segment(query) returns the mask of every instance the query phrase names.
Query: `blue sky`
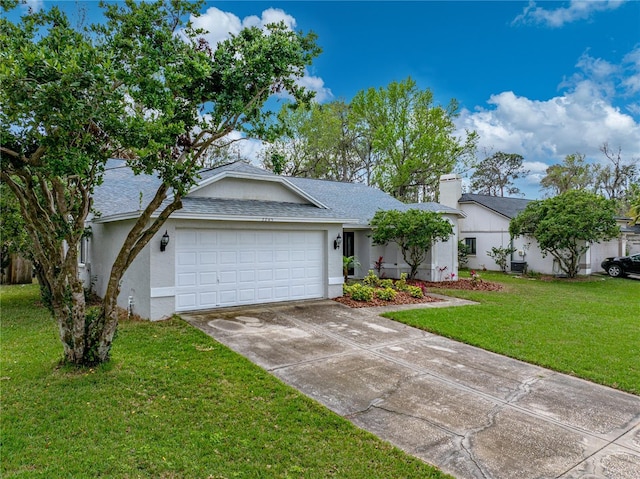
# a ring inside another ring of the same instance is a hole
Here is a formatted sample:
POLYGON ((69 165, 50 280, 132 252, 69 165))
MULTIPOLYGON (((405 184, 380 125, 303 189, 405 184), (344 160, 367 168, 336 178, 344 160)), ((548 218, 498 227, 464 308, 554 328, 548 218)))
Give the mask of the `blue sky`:
MULTIPOLYGON (((548 165, 560 162, 566 155, 579 152, 595 163, 606 160, 598 148, 606 141, 614 150, 620 147, 625 160, 640 159, 640 1, 424 1, 397 2, 377 1, 227 1, 207 2, 197 23, 210 31, 210 40, 218 40, 246 25, 258 25, 282 19, 294 29, 315 32, 323 52, 309 69, 304 84, 317 91, 317 101, 350 100, 357 91, 371 87, 384 87, 390 82, 412 77, 420 87, 432 90, 438 102, 445 104, 453 97, 462 106, 457 124, 461 132, 466 128, 479 132, 482 159, 484 151, 502 151, 522 154, 531 173, 520 185, 529 198, 540 197, 538 183, 548 165)), ((258 144, 246 142, 245 151, 248 156, 255 155, 258 144)), ((97 2, 87 2, 89 18, 97 9, 97 2)), ((75 8, 77 2, 65 2, 66 8, 75 8)))

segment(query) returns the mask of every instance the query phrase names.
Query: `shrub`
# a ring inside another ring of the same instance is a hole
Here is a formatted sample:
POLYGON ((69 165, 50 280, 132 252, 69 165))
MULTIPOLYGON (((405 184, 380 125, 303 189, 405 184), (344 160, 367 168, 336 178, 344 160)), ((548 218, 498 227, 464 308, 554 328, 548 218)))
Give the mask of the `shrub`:
POLYGON ((352 299, 358 301, 365 301, 367 302, 372 300, 374 296, 374 288, 358 283, 356 283, 350 287, 350 291, 349 292, 352 299))
POLYGON ((389 279, 381 279, 379 283, 379 287, 384 288, 394 288, 394 284, 393 280, 389 279))
POLYGON ((399 291, 406 292, 408 292, 408 285, 406 279, 407 281, 407 275, 406 273, 402 273, 399 280, 396 280, 395 284, 395 288, 399 291))
POLYGON ((487 251, 487 255, 492 258, 495 262, 500 268, 502 272, 506 272, 507 268, 508 257, 516 250, 512 247, 507 248, 501 247, 492 247, 491 251, 487 251))
POLYGON ((423 298, 424 296, 422 289, 421 287, 408 285, 407 288, 406 292, 408 292, 409 293, 411 297, 418 298, 423 298))
POLYGON ((363 283, 368 286, 375 287, 379 285, 380 280, 374 272, 373 270, 369 270, 367 275, 363 279, 363 283))
POLYGON ((376 290, 376 296, 380 299, 386 301, 392 301, 396 299, 397 293, 394 289, 390 287, 385 287, 387 288, 376 290))

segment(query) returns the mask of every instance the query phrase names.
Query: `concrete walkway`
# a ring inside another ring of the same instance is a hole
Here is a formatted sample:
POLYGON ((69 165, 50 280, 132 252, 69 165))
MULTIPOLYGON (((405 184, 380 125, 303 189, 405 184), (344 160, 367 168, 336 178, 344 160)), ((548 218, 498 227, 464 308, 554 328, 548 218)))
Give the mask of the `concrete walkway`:
MULTIPOLYGON (((488 352, 412 328, 378 316, 380 308, 351 309, 331 301, 314 301, 282 305, 266 305, 181 315, 185 320, 254 362, 282 380, 368 431, 460 479, 492 478, 640 479, 640 397, 624 393, 488 352)), ((465 304, 461 299, 428 304, 420 307, 439 307, 465 304)))

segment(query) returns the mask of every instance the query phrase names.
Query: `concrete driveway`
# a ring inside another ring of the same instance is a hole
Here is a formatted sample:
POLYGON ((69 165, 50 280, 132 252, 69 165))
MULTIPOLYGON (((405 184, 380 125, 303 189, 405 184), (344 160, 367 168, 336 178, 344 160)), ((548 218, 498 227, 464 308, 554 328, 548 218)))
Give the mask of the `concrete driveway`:
MULTIPOLYGON (((266 305, 181 315, 185 320, 254 362, 282 380, 368 431, 458 478, 487 478, 640 479, 640 397, 624 393, 488 352, 412 328, 378 316, 379 308, 351 309, 332 301, 325 300, 282 305, 266 305)), ((460 299, 444 303, 432 303, 421 307, 438 307, 464 304, 460 299)))

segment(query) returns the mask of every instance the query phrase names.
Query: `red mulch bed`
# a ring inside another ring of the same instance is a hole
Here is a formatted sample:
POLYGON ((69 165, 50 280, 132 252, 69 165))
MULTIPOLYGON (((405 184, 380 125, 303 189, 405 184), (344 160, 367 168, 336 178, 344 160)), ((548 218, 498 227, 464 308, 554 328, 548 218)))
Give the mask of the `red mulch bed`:
POLYGON ((386 306, 408 304, 418 304, 442 301, 441 299, 428 296, 428 289, 453 289, 466 290, 489 291, 499 291, 503 289, 502 284, 480 280, 474 281, 470 279, 460 279, 456 281, 427 282, 416 280, 408 281, 409 284, 421 287, 426 293, 423 298, 415 298, 404 292, 398 292, 395 301, 386 301, 376 298, 368 302, 362 301, 357 301, 345 296, 333 299, 335 301, 355 309, 356 308, 386 306))
POLYGON ((398 292, 394 301, 385 301, 378 298, 375 298, 368 302, 362 301, 357 301, 345 296, 334 298, 334 301, 341 303, 352 308, 358 308, 371 307, 386 306, 408 304, 417 304, 443 301, 440 299, 428 296, 424 296, 423 298, 415 298, 404 292, 398 292))
POLYGON ((490 291, 499 291, 503 289, 503 285, 497 283, 486 281, 481 279, 474 281, 466 278, 464 279, 460 279, 456 281, 430 282, 415 282, 417 283, 424 284, 426 288, 441 289, 454 289, 467 290, 490 291))

